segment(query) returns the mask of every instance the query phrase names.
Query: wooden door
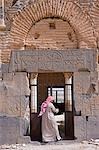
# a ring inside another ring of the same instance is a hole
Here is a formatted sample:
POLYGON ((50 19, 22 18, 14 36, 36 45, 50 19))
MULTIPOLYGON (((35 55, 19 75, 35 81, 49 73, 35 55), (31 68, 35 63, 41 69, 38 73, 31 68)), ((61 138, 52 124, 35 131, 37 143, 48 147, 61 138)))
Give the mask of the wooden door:
POLYGON ((38 117, 38 113, 31 113, 30 118, 30 132, 31 140, 34 141, 41 141, 42 140, 41 133, 41 117, 38 117))

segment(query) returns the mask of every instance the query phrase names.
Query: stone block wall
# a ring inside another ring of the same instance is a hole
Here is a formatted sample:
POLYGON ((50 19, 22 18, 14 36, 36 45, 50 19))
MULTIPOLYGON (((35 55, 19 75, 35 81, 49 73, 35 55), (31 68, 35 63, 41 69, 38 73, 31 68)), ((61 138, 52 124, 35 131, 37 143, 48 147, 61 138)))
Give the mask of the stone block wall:
MULTIPOLYGON (((2 97, 1 102, 2 100, 1 105, 3 102, 4 107, 3 108, 3 114, 5 109, 6 110, 5 114, 12 116, 23 116, 25 112, 24 112, 28 103, 28 99, 25 97, 30 94, 29 91, 29 87, 28 82, 26 78, 26 73, 14 73, 16 74, 10 73, 6 73, 4 74, 3 75, 3 81, 1 81, 3 86, 1 87, 2 93, 0 90, 0 93, 2 97), (5 101, 5 105, 4 103, 5 101)), ((0 112, 2 112, 1 110, 0 112)))
POLYGON ((10 144, 19 142, 18 141, 18 140, 20 133, 20 119, 13 117, 9 117, 3 116, 1 117, 0 115, 0 144, 6 144, 4 143, 8 144, 9 143, 10 144))
POLYGON ((80 139, 84 139, 88 140, 92 138, 98 138, 99 136, 99 107, 98 103, 99 99, 98 84, 98 73, 96 72, 77 72, 79 73, 74 73, 74 99, 75 107, 76 111, 81 111, 81 116, 76 116, 74 117, 75 123, 75 135, 80 141, 80 139))
POLYGON ((29 85, 27 77, 27 73, 14 73, 16 74, 10 73, 4 73, 3 75, 3 79, 4 80, 0 81, 0 144, 9 143, 9 144, 14 143, 19 143, 23 136, 26 135, 27 131, 27 129, 29 126, 29 97, 28 97, 30 94, 29 85))

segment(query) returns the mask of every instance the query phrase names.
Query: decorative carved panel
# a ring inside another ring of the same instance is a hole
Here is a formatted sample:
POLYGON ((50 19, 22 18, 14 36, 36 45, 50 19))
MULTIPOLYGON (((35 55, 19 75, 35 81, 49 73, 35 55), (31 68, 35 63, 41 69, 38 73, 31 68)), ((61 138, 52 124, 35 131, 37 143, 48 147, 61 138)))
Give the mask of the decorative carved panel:
POLYGON ((87 70, 90 71, 94 71, 96 67, 96 56, 97 54, 95 50, 91 49, 75 49, 57 50, 50 49, 45 50, 44 49, 40 50, 32 50, 16 51, 12 51, 12 53, 9 68, 9 72, 18 71, 35 72, 77 72, 78 70, 83 71, 87 70))

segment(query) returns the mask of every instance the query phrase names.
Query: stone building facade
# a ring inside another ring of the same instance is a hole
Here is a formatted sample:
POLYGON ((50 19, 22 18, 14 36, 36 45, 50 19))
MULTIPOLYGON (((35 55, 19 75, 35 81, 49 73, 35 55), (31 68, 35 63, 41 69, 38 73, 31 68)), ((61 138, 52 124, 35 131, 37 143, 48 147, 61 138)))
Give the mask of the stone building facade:
MULTIPOLYGON (((46 98, 47 94, 46 89, 50 86, 64 86, 65 90, 64 106, 66 131, 70 130, 73 139, 75 139, 75 137, 80 140, 94 138, 99 138, 99 64, 99 51, 98 53, 99 45, 99 0, 1 0, 0 3, 0 144, 9 143, 18 143, 30 140, 29 136, 25 136, 30 125, 31 138, 37 131, 36 127, 32 128, 35 124, 40 131, 40 126, 38 122, 36 122, 34 118, 38 119, 37 116, 41 102, 46 98), (70 78, 72 78, 72 106, 69 110, 68 103, 68 99, 66 96, 66 87, 70 78), (69 122, 72 127, 71 130, 68 126, 69 122), (38 89, 36 93, 34 92, 36 87, 38 89), (35 100, 35 93, 37 98, 35 100)), ((36 136, 32 139, 36 140, 36 136)), ((66 134, 68 138, 67 132, 66 134)))

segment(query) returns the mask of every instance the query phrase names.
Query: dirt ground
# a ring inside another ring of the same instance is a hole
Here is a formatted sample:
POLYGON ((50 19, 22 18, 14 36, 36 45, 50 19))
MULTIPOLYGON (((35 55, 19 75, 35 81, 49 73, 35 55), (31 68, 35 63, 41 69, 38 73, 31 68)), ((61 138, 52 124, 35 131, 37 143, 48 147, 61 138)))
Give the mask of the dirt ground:
POLYGON ((69 141, 58 141, 60 142, 48 143, 33 142, 26 144, 20 144, 6 145, 2 145, 0 146, 0 150, 99 150, 99 143, 85 141, 81 142, 69 141))

